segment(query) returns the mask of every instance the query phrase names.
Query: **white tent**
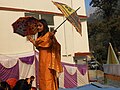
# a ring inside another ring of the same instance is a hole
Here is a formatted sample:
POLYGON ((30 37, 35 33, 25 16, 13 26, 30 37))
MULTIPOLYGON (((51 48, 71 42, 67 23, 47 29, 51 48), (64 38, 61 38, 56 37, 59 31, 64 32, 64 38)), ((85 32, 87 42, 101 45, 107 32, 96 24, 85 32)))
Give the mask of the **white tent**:
MULTIPOLYGON (((7 80, 9 78, 14 77, 12 78, 23 79, 28 78, 33 75, 34 76, 36 77, 35 81, 33 83, 33 87, 35 87, 39 85, 38 80, 38 54, 36 53, 28 53, 21 55, 15 55, 10 56, 0 55, 0 63, 1 67, 3 67, 6 69, 0 69, 1 70, 0 74, 4 76, 0 76, 3 80, 7 80), (8 73, 7 70, 8 70, 11 69, 10 73, 8 73), (34 55, 35 54, 36 58, 35 59, 34 55), (4 71, 5 71, 7 72, 3 72, 4 71), (17 75, 18 74, 20 75, 17 75), (7 77, 4 77, 5 76, 7 77)), ((64 71, 63 74, 62 72, 59 78, 59 86, 63 88, 67 88, 80 86, 85 85, 89 83, 88 78, 87 66, 85 65, 78 65, 66 63, 62 62, 63 67, 64 71)))

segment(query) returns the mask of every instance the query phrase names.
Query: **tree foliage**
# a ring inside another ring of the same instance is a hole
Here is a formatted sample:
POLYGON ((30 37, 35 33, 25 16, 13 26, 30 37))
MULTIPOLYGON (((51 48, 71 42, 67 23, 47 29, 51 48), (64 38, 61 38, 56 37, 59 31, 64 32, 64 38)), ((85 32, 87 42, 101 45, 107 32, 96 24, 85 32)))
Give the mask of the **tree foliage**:
POLYGON ((111 42, 113 47, 114 47, 115 52, 118 53, 116 52, 120 51, 120 1, 118 0, 92 0, 90 4, 92 7, 96 7, 97 9, 88 19, 88 29, 89 33, 88 31, 89 36, 90 46, 91 51, 94 51, 96 59, 100 62, 103 63, 105 63, 107 58, 107 52, 108 46, 109 44, 107 43, 111 42))
POLYGON ((103 13, 104 18, 109 19, 110 19, 111 16, 114 15, 115 10, 116 12, 116 8, 118 5, 118 1, 120 0, 92 0, 90 4, 92 7, 98 7, 99 9, 100 11, 101 9, 101 13, 103 13))

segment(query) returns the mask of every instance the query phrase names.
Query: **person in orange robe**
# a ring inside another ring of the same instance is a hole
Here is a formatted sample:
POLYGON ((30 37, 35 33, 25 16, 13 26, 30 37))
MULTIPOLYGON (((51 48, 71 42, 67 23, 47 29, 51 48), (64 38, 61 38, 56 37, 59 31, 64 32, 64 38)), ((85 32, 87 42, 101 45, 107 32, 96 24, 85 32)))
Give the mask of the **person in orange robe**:
POLYGON ((47 24, 46 20, 42 19, 38 21, 40 21, 40 22, 38 26, 38 30, 39 30, 37 39, 35 41, 31 36, 27 36, 30 42, 32 42, 35 47, 36 45, 36 47, 39 51, 39 89, 42 90, 58 90, 58 82, 57 75, 63 71, 62 65, 61 62, 61 47, 56 38, 54 34, 56 33, 54 32, 50 32, 47 24))

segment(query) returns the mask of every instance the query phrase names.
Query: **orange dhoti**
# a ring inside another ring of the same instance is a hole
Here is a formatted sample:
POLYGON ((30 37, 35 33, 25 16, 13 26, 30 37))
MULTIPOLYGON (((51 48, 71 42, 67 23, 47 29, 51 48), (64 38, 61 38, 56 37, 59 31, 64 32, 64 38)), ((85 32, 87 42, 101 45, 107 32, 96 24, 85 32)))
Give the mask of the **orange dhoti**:
POLYGON ((38 44, 39 52, 39 86, 40 90, 58 90, 57 77, 57 73, 63 72, 62 71, 62 66, 60 60, 61 59, 60 56, 61 58, 60 51, 60 45, 55 38, 52 33, 49 32, 47 33, 42 37, 39 37, 36 41, 37 46, 38 44), (51 38, 52 35, 52 40, 51 38))

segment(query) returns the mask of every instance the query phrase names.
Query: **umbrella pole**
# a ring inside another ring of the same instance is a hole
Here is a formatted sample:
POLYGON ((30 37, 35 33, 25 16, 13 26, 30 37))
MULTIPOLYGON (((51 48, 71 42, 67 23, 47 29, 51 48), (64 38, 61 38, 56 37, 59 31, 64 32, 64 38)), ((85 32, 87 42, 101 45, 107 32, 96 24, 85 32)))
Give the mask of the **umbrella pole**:
MULTIPOLYGON (((36 64, 37 60, 36 62, 37 58, 36 56, 37 54, 35 49, 37 48, 33 45, 34 58, 35 68, 36 70, 36 64)), ((35 83, 37 89, 38 87, 37 80, 37 78, 38 80, 37 75, 35 70, 35 75, 34 75, 36 79, 36 85, 35 83)), ((33 39, 35 40, 35 35, 33 35, 33 39)))
POLYGON ((57 29, 68 19, 66 19, 54 30, 57 31, 57 29))
MULTIPOLYGON (((56 32, 57 30, 67 19, 67 18, 55 29, 56 32)), ((79 8, 75 10, 75 12, 79 10, 80 8, 79 6, 79 8)), ((73 11, 73 13, 74 13, 74 12, 73 11)))

